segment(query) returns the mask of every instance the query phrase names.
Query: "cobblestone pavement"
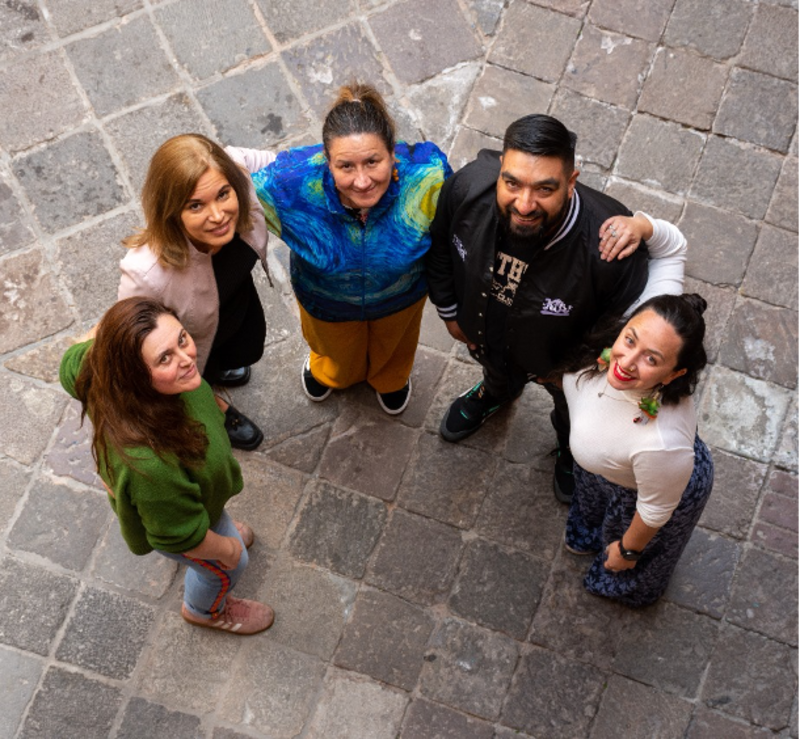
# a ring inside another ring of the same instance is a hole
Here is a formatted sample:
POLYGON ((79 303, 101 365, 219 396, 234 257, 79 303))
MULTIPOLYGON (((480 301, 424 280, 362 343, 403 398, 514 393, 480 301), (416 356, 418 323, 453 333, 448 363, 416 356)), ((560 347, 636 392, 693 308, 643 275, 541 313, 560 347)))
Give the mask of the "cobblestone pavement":
POLYGON ((591 739, 797 737, 797 1, 786 0, 7 0, 0 13, 0 737, 418 739, 591 739), (299 390, 304 347, 285 271, 286 247, 271 242, 276 288, 260 285, 268 316, 268 348, 249 386, 233 392, 236 403, 264 425, 267 438, 259 452, 240 454, 247 488, 230 508, 253 525, 258 536, 241 592, 273 604, 278 618, 271 632, 244 639, 190 627, 178 617, 182 578, 157 554, 138 559, 127 553, 92 467, 76 407, 56 384, 59 354, 115 300, 120 239, 142 222, 137 197, 149 157, 162 139, 190 129, 251 148, 315 142, 335 87, 353 77, 371 80, 387 95, 405 139, 431 138, 447 150, 456 169, 525 112, 552 112, 579 133, 583 181, 679 225, 690 240, 687 284, 710 301, 710 366, 698 394, 701 434, 712 447, 718 475, 714 494, 663 602, 638 613, 600 601, 581 590, 586 562, 561 548, 565 512, 551 493, 549 400, 535 389, 461 445, 447 445, 435 433, 448 402, 480 377, 477 368, 447 335, 433 312, 426 313, 410 408, 397 420, 384 415, 363 386, 312 405, 299 390))

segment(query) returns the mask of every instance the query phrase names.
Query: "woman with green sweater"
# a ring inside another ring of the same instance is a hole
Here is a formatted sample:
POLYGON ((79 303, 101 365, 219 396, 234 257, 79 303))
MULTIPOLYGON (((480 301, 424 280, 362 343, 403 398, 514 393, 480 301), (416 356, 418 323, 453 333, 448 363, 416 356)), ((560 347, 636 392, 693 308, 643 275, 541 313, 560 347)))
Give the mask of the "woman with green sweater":
POLYGON ((233 456, 222 413, 208 384, 202 378, 196 364, 197 351, 194 342, 173 313, 153 299, 129 298, 115 304, 105 315, 89 339, 70 348, 61 360, 60 377, 64 389, 82 403, 84 417, 88 415, 93 425, 92 452, 127 544, 134 554, 143 555, 153 551, 187 565, 182 617, 192 624, 229 631, 240 635, 261 632, 273 624, 274 612, 267 605, 229 595, 248 563, 247 548, 253 543, 253 531, 247 525, 234 521, 224 510, 226 502, 243 488, 241 469, 233 456))

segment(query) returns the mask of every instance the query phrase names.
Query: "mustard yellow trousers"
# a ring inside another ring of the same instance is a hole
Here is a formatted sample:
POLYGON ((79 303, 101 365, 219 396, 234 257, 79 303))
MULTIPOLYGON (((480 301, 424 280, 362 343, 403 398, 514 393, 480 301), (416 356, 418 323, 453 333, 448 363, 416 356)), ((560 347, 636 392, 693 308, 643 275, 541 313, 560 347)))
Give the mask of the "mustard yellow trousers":
POLYGON ((341 390, 364 380, 380 394, 397 391, 405 386, 412 370, 426 297, 400 312, 377 320, 363 321, 331 322, 314 318, 300 305, 300 316, 303 335, 310 348, 310 368, 316 381, 333 388, 341 390))

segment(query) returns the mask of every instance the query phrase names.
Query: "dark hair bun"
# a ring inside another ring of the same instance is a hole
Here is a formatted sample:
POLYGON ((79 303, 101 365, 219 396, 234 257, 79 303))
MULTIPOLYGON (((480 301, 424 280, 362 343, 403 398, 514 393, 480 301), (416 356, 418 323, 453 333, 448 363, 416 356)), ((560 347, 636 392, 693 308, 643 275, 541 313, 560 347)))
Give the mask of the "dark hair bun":
POLYGON ((696 293, 690 294, 683 294, 682 297, 701 317, 707 309, 707 301, 700 295, 696 293))

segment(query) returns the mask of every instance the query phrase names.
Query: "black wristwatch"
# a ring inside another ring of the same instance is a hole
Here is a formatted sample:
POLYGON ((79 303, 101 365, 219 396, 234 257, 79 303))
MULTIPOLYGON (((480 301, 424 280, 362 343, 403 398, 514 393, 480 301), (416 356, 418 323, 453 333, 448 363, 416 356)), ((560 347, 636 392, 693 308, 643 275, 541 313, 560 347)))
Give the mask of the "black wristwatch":
POLYGON ((642 554, 642 551, 627 549, 623 546, 622 537, 618 543, 619 547, 619 551, 622 558, 627 561, 638 561, 642 554))

